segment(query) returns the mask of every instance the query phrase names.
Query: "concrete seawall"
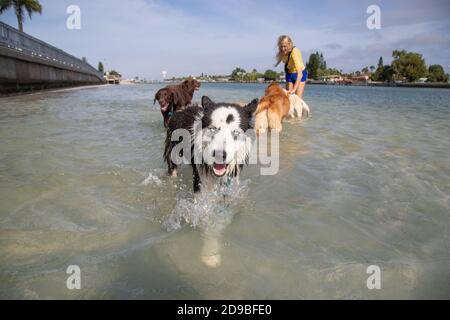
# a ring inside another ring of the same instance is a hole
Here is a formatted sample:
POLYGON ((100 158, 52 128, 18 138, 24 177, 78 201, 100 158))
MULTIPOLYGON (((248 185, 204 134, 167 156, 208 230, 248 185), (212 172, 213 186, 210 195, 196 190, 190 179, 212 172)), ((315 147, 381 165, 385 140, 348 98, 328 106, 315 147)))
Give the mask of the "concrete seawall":
POLYGON ((5 94, 18 93, 28 91, 62 87, 100 84, 105 83, 103 75, 94 68, 85 62, 68 54, 67 53, 44 42, 19 31, 10 26, 0 22, 0 94, 5 94))
POLYGON ((25 91, 40 90, 50 88, 97 84, 101 84, 102 80, 95 76, 61 68, 23 57, 16 57, 5 55, 1 47, 0 50, 0 94, 16 93, 25 91))

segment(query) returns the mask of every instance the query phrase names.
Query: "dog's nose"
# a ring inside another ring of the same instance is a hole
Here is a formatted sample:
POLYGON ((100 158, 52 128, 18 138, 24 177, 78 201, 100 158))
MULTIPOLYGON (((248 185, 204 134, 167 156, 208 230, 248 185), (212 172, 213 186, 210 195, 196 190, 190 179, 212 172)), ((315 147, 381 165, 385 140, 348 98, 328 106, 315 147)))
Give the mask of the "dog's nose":
POLYGON ((227 157, 226 151, 222 150, 214 150, 213 152, 213 156, 217 162, 218 161, 220 163, 224 163, 227 157))

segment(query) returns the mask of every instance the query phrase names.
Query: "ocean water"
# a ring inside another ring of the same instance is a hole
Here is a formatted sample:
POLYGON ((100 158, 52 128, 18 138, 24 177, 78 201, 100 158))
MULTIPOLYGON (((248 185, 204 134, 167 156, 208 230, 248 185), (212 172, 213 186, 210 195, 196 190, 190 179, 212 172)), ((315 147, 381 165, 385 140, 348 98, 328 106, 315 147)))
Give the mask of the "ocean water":
MULTIPOLYGON (((227 205, 222 203, 220 194, 211 193, 198 201, 192 195, 191 169, 186 165, 177 178, 167 177, 162 155, 165 132, 157 105, 153 105, 153 95, 162 85, 109 86, 41 93, 0 99, 0 297, 6 299, 88 299, 92 298, 161 299, 323 299, 395 299, 450 298, 450 89, 428 89, 320 86, 306 86, 305 99, 312 111, 312 117, 305 121, 286 121, 280 137, 280 168, 276 175, 261 175, 259 165, 245 167, 227 205), (202 249, 215 225, 222 225, 218 239, 221 250, 221 264, 216 268, 207 268, 201 260, 202 249), (79 265, 81 273, 81 290, 68 290, 69 265, 79 265), (367 267, 377 265, 381 273, 381 288, 369 290, 367 267)), ((263 95, 265 86, 261 84, 203 84, 194 101, 206 94, 216 101, 245 102, 263 95)))

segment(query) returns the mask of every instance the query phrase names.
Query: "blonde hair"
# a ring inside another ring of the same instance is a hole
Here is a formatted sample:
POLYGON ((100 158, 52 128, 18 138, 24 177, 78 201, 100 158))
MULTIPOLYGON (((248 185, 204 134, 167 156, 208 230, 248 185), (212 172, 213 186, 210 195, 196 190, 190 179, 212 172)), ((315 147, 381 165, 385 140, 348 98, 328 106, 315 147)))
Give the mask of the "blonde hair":
POLYGON ((282 35, 278 37, 277 43, 278 51, 276 55, 276 61, 275 67, 279 65, 284 55, 281 51, 281 43, 286 40, 287 40, 290 45, 290 50, 292 50, 294 46, 293 43, 292 39, 287 35, 282 35))

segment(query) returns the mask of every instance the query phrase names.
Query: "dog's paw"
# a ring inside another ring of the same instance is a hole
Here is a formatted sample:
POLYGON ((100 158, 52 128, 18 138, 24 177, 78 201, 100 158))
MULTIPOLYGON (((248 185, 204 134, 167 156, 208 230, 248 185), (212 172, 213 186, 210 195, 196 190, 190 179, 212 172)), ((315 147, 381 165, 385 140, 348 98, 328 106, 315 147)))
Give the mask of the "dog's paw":
POLYGON ((175 169, 173 169, 171 173, 169 175, 173 177, 177 177, 177 170, 175 169))
POLYGON ((261 135, 262 134, 266 133, 267 130, 264 128, 259 128, 255 131, 257 132, 257 136, 261 135))
POLYGON ((220 266, 221 262, 221 256, 220 254, 216 254, 214 255, 206 256, 202 256, 201 258, 203 263, 209 268, 216 268, 220 266))

